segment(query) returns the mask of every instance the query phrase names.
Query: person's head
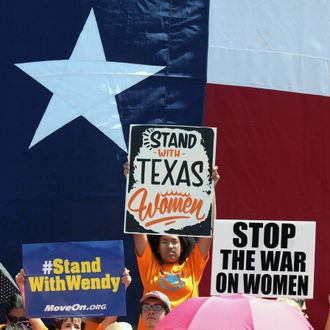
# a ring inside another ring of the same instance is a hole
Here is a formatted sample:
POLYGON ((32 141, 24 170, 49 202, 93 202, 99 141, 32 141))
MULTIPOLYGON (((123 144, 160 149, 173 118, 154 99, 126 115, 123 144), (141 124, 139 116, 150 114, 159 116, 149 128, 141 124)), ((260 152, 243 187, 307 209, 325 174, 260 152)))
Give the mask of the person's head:
POLYGON ((158 291, 153 291, 144 295, 140 300, 140 311, 142 319, 145 329, 153 329, 159 321, 163 319, 170 311, 170 301, 166 295, 158 291))
POLYGON ((22 299, 20 295, 18 294, 13 294, 6 303, 4 311, 7 324, 11 325, 15 324, 19 322, 28 322, 27 317, 26 319, 26 314, 22 299))
POLYGON ((55 318, 54 321, 55 329, 58 330, 83 330, 83 319, 81 318, 55 318))
POLYGON ((154 235, 149 235, 148 237, 152 251, 157 259, 162 263, 177 263, 182 264, 191 253, 195 244, 195 240, 191 237, 185 237, 173 235, 160 235, 162 236, 154 235))

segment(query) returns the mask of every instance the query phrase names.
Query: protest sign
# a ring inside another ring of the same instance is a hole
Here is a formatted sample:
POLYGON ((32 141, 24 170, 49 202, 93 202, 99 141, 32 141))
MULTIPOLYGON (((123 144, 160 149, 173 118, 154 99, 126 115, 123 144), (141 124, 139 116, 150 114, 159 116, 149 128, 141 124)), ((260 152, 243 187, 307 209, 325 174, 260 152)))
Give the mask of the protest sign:
POLYGON ((211 294, 215 295, 227 293, 241 293, 259 296, 274 297, 313 298, 315 237, 315 222, 309 221, 274 221, 244 220, 216 220, 215 225, 212 262, 211 294))
POLYGON ((191 236, 211 236, 211 222, 213 191, 211 175, 214 162, 214 156, 216 129, 212 128, 179 126, 132 125, 130 131, 129 157, 130 169, 127 187, 125 221, 125 233, 181 234, 191 236))
POLYGON ((124 254, 122 241, 117 241, 101 241, 31 244, 23 244, 23 263, 27 277, 25 285, 26 305, 27 315, 31 317, 43 317, 47 318, 75 316, 93 316, 126 315, 125 296, 125 289, 121 281, 121 275, 124 269, 124 254))

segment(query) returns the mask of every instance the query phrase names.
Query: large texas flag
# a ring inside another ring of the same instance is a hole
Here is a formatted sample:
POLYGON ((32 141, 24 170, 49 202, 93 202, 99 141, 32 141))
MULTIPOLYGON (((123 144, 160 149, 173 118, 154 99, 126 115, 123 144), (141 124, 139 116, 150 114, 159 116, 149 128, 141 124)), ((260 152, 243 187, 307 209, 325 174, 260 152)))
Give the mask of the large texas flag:
POLYGON ((153 0, 53 0, 13 1, 1 2, 0 33, 0 90, 1 96, 0 119, 1 128, 0 195, 0 259, 13 276, 21 267, 21 243, 32 243, 111 240, 125 239, 126 266, 131 270, 134 283, 129 289, 128 316, 130 322, 135 325, 138 315, 137 308, 142 291, 137 271, 131 235, 123 235, 126 179, 123 174, 123 165, 127 159, 129 124, 172 124, 202 126, 206 79, 209 2, 202 0, 187 1, 153 0))
MULTIPOLYGON (((13 275, 21 266, 20 250, 22 243, 125 239, 126 264, 132 270, 134 284, 129 289, 128 314, 130 322, 136 324, 136 308, 141 292, 134 257, 131 237, 123 234, 125 180, 121 166, 126 161, 129 124, 157 124, 204 125, 218 127, 217 162, 222 176, 217 188, 218 218, 296 220, 316 220, 317 229, 315 298, 308 303, 310 318, 316 328, 321 328, 327 312, 326 297, 330 289, 328 280, 330 271, 329 261, 330 172, 330 142, 328 128, 330 124, 329 45, 329 3, 322 0, 261 1, 223 0, 199 0, 38 0, 34 1, 9 1, 1 4, 0 30, 1 152, 0 209, 1 261, 13 275)), ((208 295, 208 277, 206 273, 201 292, 208 295)))
POLYGON ((330 272, 329 254, 330 248, 330 65, 330 19, 330 5, 328 1, 316 0, 265 1, 261 0, 248 1, 240 0, 213 0, 210 5, 210 21, 205 124, 218 126, 218 140, 217 161, 221 174, 221 180, 217 188, 218 218, 247 219, 316 220, 316 253, 314 299, 307 302, 309 317, 316 330, 323 328, 328 311, 327 297, 330 290, 329 276, 330 272))

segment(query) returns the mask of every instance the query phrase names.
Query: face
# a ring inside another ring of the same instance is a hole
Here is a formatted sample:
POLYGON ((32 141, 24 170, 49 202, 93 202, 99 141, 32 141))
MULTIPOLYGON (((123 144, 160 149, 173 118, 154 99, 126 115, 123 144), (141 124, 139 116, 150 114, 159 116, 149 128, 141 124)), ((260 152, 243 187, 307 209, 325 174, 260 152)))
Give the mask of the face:
POLYGON ((10 310, 7 316, 7 323, 9 324, 13 324, 19 322, 27 321, 26 316, 25 309, 23 308, 14 308, 10 310))
POLYGON ((60 330, 80 330, 81 328, 81 319, 79 318, 69 318, 63 322, 61 326, 60 330))
POLYGON ((145 329, 154 329, 154 328, 159 321, 165 317, 165 307, 163 303, 158 299, 147 298, 143 303, 142 306, 142 312, 141 312, 144 325, 145 329), (152 307, 154 306, 160 306, 160 309, 161 310, 154 310, 150 308, 152 308, 159 309, 159 307, 152 307), (148 307, 151 309, 149 310, 144 310, 144 306, 148 307))
POLYGON ((163 235, 160 237, 159 246, 159 252, 162 260, 166 263, 174 263, 178 262, 182 249, 179 237, 178 236, 170 235, 163 235))

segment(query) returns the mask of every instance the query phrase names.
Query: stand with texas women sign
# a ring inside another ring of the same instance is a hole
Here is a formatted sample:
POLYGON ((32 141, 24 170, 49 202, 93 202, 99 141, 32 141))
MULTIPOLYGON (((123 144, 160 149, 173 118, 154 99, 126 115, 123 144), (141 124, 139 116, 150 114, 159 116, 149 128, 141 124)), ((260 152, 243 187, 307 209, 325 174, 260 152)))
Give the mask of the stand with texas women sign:
POLYGON ((130 170, 127 189, 126 204, 125 233, 181 234, 193 236, 211 236, 211 231, 212 199, 213 199, 211 174, 214 161, 214 155, 216 130, 211 128, 173 126, 162 126, 132 125, 130 132, 129 156, 130 170))

